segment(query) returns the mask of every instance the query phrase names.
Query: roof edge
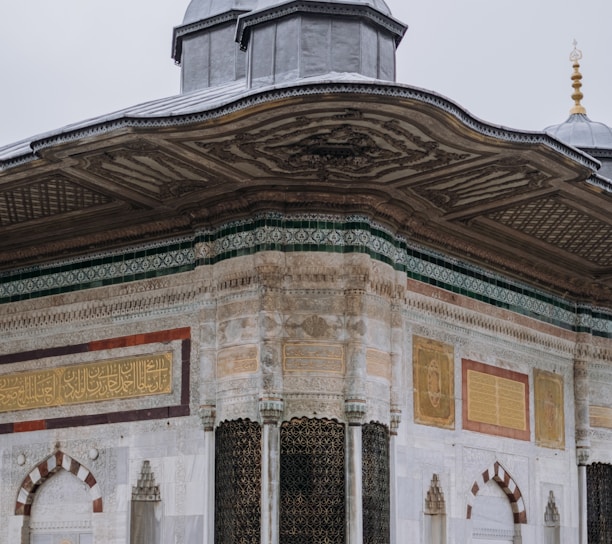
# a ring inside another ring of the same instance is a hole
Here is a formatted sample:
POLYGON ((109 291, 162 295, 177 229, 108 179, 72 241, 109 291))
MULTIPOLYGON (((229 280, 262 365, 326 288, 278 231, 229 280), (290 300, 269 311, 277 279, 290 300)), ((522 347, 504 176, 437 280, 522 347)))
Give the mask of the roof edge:
MULTIPOLYGON (((323 79, 315 82, 297 83, 293 82, 284 86, 276 86, 243 92, 238 96, 228 96, 225 101, 210 108, 189 113, 148 116, 131 114, 129 108, 117 114, 110 114, 101 118, 92 119, 91 124, 70 130, 62 129, 55 133, 46 133, 43 138, 31 139, 28 150, 27 145, 17 147, 21 151, 27 149, 27 151, 0 160, 0 172, 19 166, 36 159, 39 152, 54 146, 81 139, 108 133, 116 130, 135 128, 140 129, 189 125, 213 119, 257 105, 277 100, 301 96, 339 93, 344 94, 352 93, 372 96, 391 97, 409 99, 433 106, 453 116, 465 126, 480 134, 508 142, 531 145, 542 144, 595 172, 599 169, 600 163, 590 155, 566 144, 544 132, 522 131, 488 123, 478 119, 457 104, 442 96, 419 88, 395 83, 384 83, 378 80, 366 81, 335 81, 323 79)), ((166 99, 185 98, 186 94, 166 99)), ((5 150, 16 146, 11 143, 5 150)), ((159 99, 150 103, 160 103, 159 99)))

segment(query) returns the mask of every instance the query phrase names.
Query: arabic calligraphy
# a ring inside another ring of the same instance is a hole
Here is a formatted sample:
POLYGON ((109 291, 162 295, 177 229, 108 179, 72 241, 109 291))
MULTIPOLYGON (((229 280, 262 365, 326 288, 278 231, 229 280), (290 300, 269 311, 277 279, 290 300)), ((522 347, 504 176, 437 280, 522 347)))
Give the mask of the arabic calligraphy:
POLYGON ((344 360, 344 349, 342 345, 334 344, 294 343, 287 343, 284 345, 283 358, 283 367, 286 372, 321 372, 344 373, 345 369, 344 360))
POLYGON ((67 405, 171 393, 172 389, 172 352, 122 358, 78 365, 0 375, 0 413, 14 411, 67 405))
POLYGON ((526 430, 527 420, 525 387, 523 383, 510 379, 468 369, 467 377, 468 401, 468 420, 520 430, 526 430))

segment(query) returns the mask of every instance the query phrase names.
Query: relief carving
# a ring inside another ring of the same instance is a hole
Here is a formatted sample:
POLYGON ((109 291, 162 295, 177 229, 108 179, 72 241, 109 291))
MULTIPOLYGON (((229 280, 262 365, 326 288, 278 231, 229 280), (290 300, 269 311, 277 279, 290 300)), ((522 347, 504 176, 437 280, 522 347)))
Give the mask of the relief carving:
POLYGON ((423 135, 419 136, 416 128, 396 120, 383 122, 375 118, 368 118, 368 129, 352 124, 345 124, 342 117, 328 115, 324 118, 316 115, 298 117, 294 122, 279 126, 238 134, 230 140, 226 139, 214 142, 195 142, 196 146, 207 155, 212 156, 227 164, 254 163, 266 175, 291 175, 292 177, 343 180, 369 180, 375 172, 379 176, 398 171, 421 172, 464 160, 470 154, 453 152, 423 135))
POLYGON ((414 414, 415 422, 450 429, 454 428, 454 353, 453 346, 418 336, 413 336, 413 343, 414 414))

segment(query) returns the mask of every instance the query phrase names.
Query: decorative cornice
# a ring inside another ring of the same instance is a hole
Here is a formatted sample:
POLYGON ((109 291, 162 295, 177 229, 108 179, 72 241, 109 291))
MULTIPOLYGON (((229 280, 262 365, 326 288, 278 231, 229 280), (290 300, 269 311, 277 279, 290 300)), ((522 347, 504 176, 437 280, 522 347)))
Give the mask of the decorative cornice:
POLYGON ((262 10, 249 12, 239 17, 236 32, 236 41, 240 43, 241 49, 246 50, 248 45, 250 29, 254 26, 297 13, 303 13, 367 18, 372 22, 384 28, 394 35, 396 47, 400 42, 408 27, 394 19, 367 5, 319 1, 306 1, 294 0, 262 10))
MULTIPOLYGON (((136 315, 141 311, 149 313, 159 306, 170 308, 192 303, 197 295, 214 288, 223 290, 261 280, 248 271, 243 275, 222 278, 216 286, 190 282, 189 277, 180 275, 183 286, 156 276, 182 273, 230 259, 237 255, 251 255, 270 250, 286 252, 314 251, 338 253, 361 253, 405 273, 409 279, 440 288, 444 292, 457 294, 573 332, 585 334, 587 344, 592 337, 612 338, 612 316, 609 309, 576 304, 516 281, 511 280, 413 243, 384 226, 362 215, 343 216, 316 214, 289 215, 271 213, 257 215, 244 220, 230 222, 216 228, 201 230, 194 236, 171 240, 167 247, 161 242, 136 246, 128 250, 97 254, 91 257, 69 260, 51 265, 31 267, 0 273, 0 300, 7 302, 22 302, 19 307, 8 307, 0 321, 0 327, 14 328, 16 321, 52 323, 59 312, 56 306, 51 315, 42 315, 40 309, 50 304, 27 301, 53 294, 63 294, 63 304, 82 303, 84 298, 98 320, 103 314, 117 318, 136 315), (149 306, 148 295, 143 294, 141 301, 115 299, 112 303, 79 296, 72 292, 123 283, 123 288, 112 287, 115 297, 145 290, 152 285, 155 290, 170 285, 173 290, 168 299, 160 299, 160 303, 149 306), (25 316, 29 306, 40 317, 25 316)), ((407 297, 406 308, 457 314, 458 321, 467 321, 484 329, 500 325, 489 323, 484 315, 473 313, 446 304, 439 310, 431 310, 437 301, 407 297)), ((508 322, 506 326, 509 335, 540 343, 543 336, 535 332, 530 340, 524 326, 508 322)), ((385 296, 399 295, 390 283, 367 287, 385 296)), ((89 315, 80 307, 81 316, 89 315)), ((557 342, 553 334, 551 343, 557 342)))
POLYGON ((195 22, 175 27, 173 31, 172 50, 172 57, 176 64, 180 64, 182 55, 182 42, 184 37, 190 34, 206 30, 224 23, 236 21, 240 15, 247 12, 247 10, 229 10, 229 11, 195 22))
MULTIPOLYGON (((32 141, 28 152, 22 155, 35 159, 37 153, 54 146, 106 134, 113 131, 132 128, 149 129, 188 126, 220 118, 252 107, 277 101, 308 96, 337 95, 343 99, 349 94, 411 100, 432 106, 449 114, 476 133, 510 143, 533 145, 543 145, 594 171, 599 168, 600 163, 592 157, 575 149, 544 133, 515 131, 498 126, 487 124, 471 116, 468 112, 449 100, 437 94, 395 83, 382 84, 378 82, 340 82, 336 83, 310 83, 263 90, 259 89, 245 92, 244 96, 231 100, 227 104, 195 113, 176 115, 144 117, 126 114, 124 117, 94 121, 92 125, 74 130, 68 130, 32 141)), ((0 162, 0 172, 14 166, 20 157, 13 157, 0 162)))

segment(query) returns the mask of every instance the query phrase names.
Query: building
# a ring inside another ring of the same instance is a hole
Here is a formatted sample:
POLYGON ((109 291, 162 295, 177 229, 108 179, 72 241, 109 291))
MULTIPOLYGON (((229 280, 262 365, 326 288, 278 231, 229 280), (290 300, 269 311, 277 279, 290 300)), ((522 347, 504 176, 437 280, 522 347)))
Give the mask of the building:
POLYGON ((589 120, 581 106, 578 58, 574 59, 575 108, 566 122, 539 134, 486 125, 440 95, 394 83, 395 49, 406 29, 380 0, 193 0, 173 39, 173 58, 181 64, 183 94, 137 106, 0 149, 0 434, 0 544, 203 543, 213 544, 560 543, 612 542, 612 175, 612 135, 609 128, 589 120))

